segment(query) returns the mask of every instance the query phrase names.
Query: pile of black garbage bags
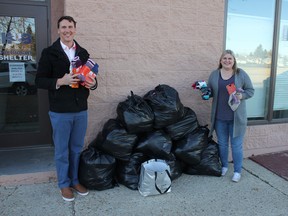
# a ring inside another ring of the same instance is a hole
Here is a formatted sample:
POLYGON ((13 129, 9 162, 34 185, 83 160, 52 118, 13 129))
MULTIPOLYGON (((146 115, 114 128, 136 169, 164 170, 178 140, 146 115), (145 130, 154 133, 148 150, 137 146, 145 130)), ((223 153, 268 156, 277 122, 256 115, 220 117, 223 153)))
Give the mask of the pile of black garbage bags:
POLYGON ((213 141, 212 137, 208 137, 209 129, 205 126, 200 126, 195 113, 191 108, 184 106, 181 102, 177 91, 173 88, 167 85, 159 85, 154 89, 148 92, 142 97, 131 93, 125 101, 119 103, 117 107, 117 118, 108 120, 104 125, 102 131, 98 133, 96 139, 90 143, 86 149, 81 153, 79 169, 79 182, 91 190, 104 190, 112 188, 119 184, 124 185, 130 189, 137 190, 141 166, 142 163, 150 159, 163 159, 169 164, 171 172, 171 177, 172 181, 180 177, 183 173, 191 175, 202 175, 221 176, 221 164, 219 159, 217 142, 213 141))

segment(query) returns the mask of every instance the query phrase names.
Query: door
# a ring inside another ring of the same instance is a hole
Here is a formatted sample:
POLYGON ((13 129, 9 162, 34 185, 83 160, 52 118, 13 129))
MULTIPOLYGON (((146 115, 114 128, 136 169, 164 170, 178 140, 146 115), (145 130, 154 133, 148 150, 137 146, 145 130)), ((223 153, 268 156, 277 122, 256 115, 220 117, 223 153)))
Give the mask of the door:
POLYGON ((47 47, 48 41, 47 6, 37 5, 20 5, 18 4, 0 3, 0 96, 0 148, 7 148, 46 145, 52 143, 51 138, 51 130, 48 115, 48 100, 46 91, 37 90, 35 86, 35 76, 37 69, 37 63, 43 48, 47 47))

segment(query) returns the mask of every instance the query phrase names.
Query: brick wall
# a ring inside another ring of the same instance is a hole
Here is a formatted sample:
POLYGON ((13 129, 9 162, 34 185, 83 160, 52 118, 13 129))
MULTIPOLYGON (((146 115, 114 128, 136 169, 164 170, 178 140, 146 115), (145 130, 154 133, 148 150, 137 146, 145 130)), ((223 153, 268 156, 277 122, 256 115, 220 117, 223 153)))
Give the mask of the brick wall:
MULTIPOLYGON (((64 14, 73 16, 77 22, 77 33, 76 40, 90 52, 92 58, 100 65, 98 78, 99 86, 97 90, 91 93, 89 101, 89 125, 86 138, 86 145, 94 139, 108 119, 116 117, 116 108, 119 102, 125 100, 132 90, 136 94, 142 96, 159 84, 168 84, 177 90, 184 105, 194 109, 201 125, 210 124, 210 102, 202 101, 198 91, 193 91, 191 87, 192 82, 199 79, 207 79, 211 71, 217 67, 218 60, 223 49, 224 27, 224 14, 225 0, 203 0, 199 1, 185 0, 86 0, 81 2, 74 0, 66 0, 64 4, 64 14)), ((248 130, 245 142, 245 156, 252 154, 257 154, 257 149, 264 151, 260 139, 265 141, 265 146, 269 146, 269 141, 275 137, 265 133, 261 134, 263 129, 269 130, 267 126, 258 127, 254 126, 248 130)))

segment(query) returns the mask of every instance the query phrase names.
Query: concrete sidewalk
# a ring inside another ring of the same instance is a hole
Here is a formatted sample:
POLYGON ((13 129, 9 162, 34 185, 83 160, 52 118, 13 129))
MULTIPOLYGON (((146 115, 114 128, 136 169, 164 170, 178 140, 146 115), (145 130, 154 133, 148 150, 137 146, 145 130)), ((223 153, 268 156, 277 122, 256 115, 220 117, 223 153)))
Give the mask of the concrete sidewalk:
POLYGON ((276 175, 249 159, 244 159, 242 178, 238 184, 231 181, 232 173, 232 164, 230 164, 228 174, 224 177, 201 176, 183 175, 172 182, 172 190, 169 194, 146 197, 141 196, 139 192, 131 190, 121 185, 112 189, 101 191, 90 191, 89 195, 85 197, 76 196, 75 202, 65 202, 61 197, 55 181, 53 179, 51 182, 4 186, 0 186, 0 216, 36 216, 41 215, 50 216, 99 216, 133 215, 174 216, 182 215, 197 216, 253 216, 288 216, 288 182, 282 178, 276 175))

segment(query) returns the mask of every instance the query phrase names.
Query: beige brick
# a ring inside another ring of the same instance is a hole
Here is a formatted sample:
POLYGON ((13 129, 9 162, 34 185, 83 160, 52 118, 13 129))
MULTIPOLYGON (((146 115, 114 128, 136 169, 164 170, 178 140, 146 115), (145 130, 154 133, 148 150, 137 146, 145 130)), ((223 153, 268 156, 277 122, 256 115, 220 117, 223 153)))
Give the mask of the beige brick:
POLYGON ((195 54, 193 54, 198 52, 198 45, 195 41, 187 40, 172 39, 170 40, 163 40, 157 39, 159 40, 147 39, 141 39, 137 42, 139 42, 139 52, 146 54, 148 53, 155 54, 178 54, 191 55, 195 56, 195 54))
POLYGON ((116 70, 110 70, 108 75, 107 76, 107 86, 110 87, 121 87, 125 86, 126 87, 133 86, 133 84, 141 82, 140 80, 141 80, 140 76, 133 70, 116 70))
POLYGON ((105 21, 89 20, 88 22, 87 20, 84 22, 78 21, 76 25, 77 31, 77 37, 93 37, 106 36, 108 35, 107 28, 107 22, 105 21))
POLYGON ((179 23, 184 22, 190 23, 192 25, 196 25, 198 24, 200 19, 201 19, 201 16, 198 15, 197 11, 192 8, 177 8, 172 7, 170 11, 170 18, 171 22, 179 23))
POLYGON ((257 137, 246 137, 244 147, 244 149, 255 149, 267 147, 268 143, 268 140, 266 136, 259 136, 257 137))
POLYGON ((170 24, 166 22, 158 22, 140 21, 139 24, 139 38, 143 38, 162 39, 169 39, 171 28, 170 24))
POLYGON ((199 21, 200 26, 216 26, 223 27, 224 19, 224 14, 221 10, 221 12, 215 11, 210 11, 204 10, 206 11, 202 11, 200 16, 199 21))
POLYGON ((140 6, 137 4, 133 4, 115 3, 116 4, 111 3, 110 6, 111 11, 111 15, 112 19, 117 20, 140 20, 141 16, 140 15, 140 6))
POLYGON ((276 147, 283 146, 288 144, 287 139, 287 131, 279 130, 275 133, 270 133, 268 137, 268 141, 269 147, 276 147))
POLYGON ((110 40, 109 45, 109 51, 110 53, 121 54, 138 54, 138 42, 137 38, 129 38, 125 37, 117 38, 114 37, 114 38, 110 40))
POLYGON ((88 36, 82 36, 84 37, 79 37, 75 38, 79 44, 87 49, 90 54, 92 58, 103 58, 103 56, 104 54, 109 52, 109 38, 104 37, 88 36))
POLYGON ((79 4, 79 1, 71 0, 68 1, 65 1, 65 14, 73 16, 74 18, 78 18, 75 21, 84 23, 88 20, 100 21, 113 18, 113 12, 112 7, 115 5, 104 1, 95 2, 94 0, 85 0, 85 4, 79 4))
MULTIPOLYGON (((144 54, 138 57, 142 60, 138 62, 139 68, 149 71, 179 71, 191 71, 191 66, 193 65, 198 68, 199 67, 199 63, 195 57, 190 55, 170 54, 172 55, 162 54, 144 54)), ((177 73, 175 73, 176 78, 177 77, 177 73)))
POLYGON ((183 22, 175 22, 171 23, 171 28, 170 26, 171 32, 171 38, 176 39, 184 39, 188 40, 197 41, 201 39, 199 36, 199 29, 197 25, 193 25, 188 22, 187 22, 181 21, 183 22))
POLYGON ((149 20, 150 22, 153 21, 167 22, 169 21, 170 13, 170 7, 166 6, 160 6, 146 5, 139 8, 139 19, 142 20, 149 20))
POLYGON ((139 6, 146 5, 161 6, 169 6, 170 4, 170 0, 136 0, 140 3, 138 4, 142 4, 139 6))
POLYGON ((183 0, 173 0, 175 1, 171 1, 171 8, 189 8, 194 10, 198 10, 198 3, 199 1, 183 0))
POLYGON ((126 37, 130 38, 133 37, 138 38, 138 31, 139 33, 138 27, 139 29, 138 21, 122 20, 109 20, 111 21, 107 21, 107 32, 106 36, 126 37))
POLYGON ((246 132, 247 136, 256 137, 263 136, 267 136, 269 134, 269 130, 271 130, 266 126, 268 125, 259 125, 257 126, 252 126, 248 127, 246 132))
POLYGON ((211 12, 215 11, 222 12, 224 15, 225 4, 225 0, 205 0, 203 1, 197 1, 197 4, 199 11, 211 11, 211 12))
MULTIPOLYGON (((113 4, 117 3, 120 4, 118 3, 125 4, 138 4, 142 2, 142 0, 98 0, 96 1, 102 2, 108 4, 113 4)), ((91 0, 94 1, 96 0, 91 0)), ((146 0, 145 1, 146 3, 146 0)))
POLYGON ((138 63, 138 55, 132 54, 109 54, 111 53, 107 54, 107 72, 108 74, 110 70, 133 70, 139 68, 137 67, 138 63))
POLYGON ((223 41, 224 32, 223 27, 207 26, 200 26, 202 27, 198 29, 198 35, 199 39, 202 39, 202 41, 215 41, 220 42, 218 41, 223 41))

